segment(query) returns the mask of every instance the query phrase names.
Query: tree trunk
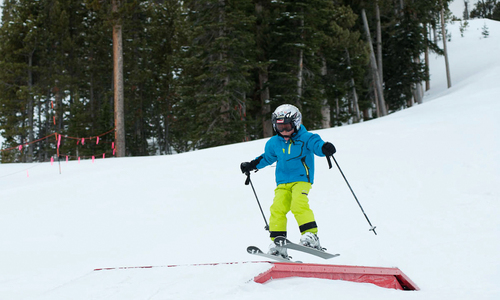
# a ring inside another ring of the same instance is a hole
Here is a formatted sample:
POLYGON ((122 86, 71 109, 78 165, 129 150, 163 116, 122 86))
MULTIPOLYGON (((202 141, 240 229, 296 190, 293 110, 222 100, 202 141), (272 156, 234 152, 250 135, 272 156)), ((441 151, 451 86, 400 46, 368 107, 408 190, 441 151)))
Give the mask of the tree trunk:
POLYGON ((469 13, 468 4, 469 4, 468 0, 464 0, 464 6, 465 6, 463 14, 463 19, 465 20, 469 20, 469 13))
POLYGON ((404 0, 394 0, 393 3, 393 4, 395 15, 400 16, 402 16, 404 12, 403 13, 404 5, 404 0))
MULTIPOLYGON (((351 84, 353 101, 353 107, 355 111, 355 123, 359 122, 361 119, 359 107, 358 102, 358 98, 355 85, 354 79, 351 73, 351 81, 350 79, 351 84)), ((349 52, 347 48, 345 50, 347 59, 348 67, 351 68, 351 64, 349 52)))
MULTIPOLYGON (((32 65, 33 51, 28 58, 29 62, 28 69, 28 117, 29 121, 28 138, 29 143, 32 143, 34 140, 34 101, 32 91, 32 84, 33 86, 32 77, 32 65)), ((34 144, 30 144, 28 147, 28 153, 27 162, 29 163, 33 162, 33 152, 34 144)))
MULTIPOLYGON (((54 114, 53 107, 51 112, 52 97, 50 89, 48 89, 47 92, 46 96, 45 109, 45 133, 52 132, 56 131, 54 130, 50 130, 51 126, 52 128, 54 114)), ((43 155, 43 160, 41 161, 47 161, 49 157, 49 155, 47 151, 49 148, 50 143, 49 142, 47 138, 43 142, 44 146, 43 155)))
MULTIPOLYGON (((415 103, 418 97, 417 92, 416 85, 412 84, 411 90, 412 94, 412 98, 411 96, 410 99, 407 100, 407 105, 408 107, 412 107, 415 103)), ((401 108, 404 109, 404 108, 405 107, 401 108)))
POLYGON ((336 108, 335 106, 336 118, 336 124, 334 125, 341 124, 340 119, 340 108, 339 99, 337 96, 335 100, 336 108))
MULTIPOLYGON (((90 96, 90 107, 91 115, 92 129, 96 128, 95 113, 96 110, 94 102, 95 102, 94 91, 94 81, 93 72, 90 72, 90 84, 89 88, 90 96)), ((92 54, 91 54, 92 56, 94 55, 92 54)))
MULTIPOLYGON (((324 89, 322 89, 321 93, 324 97, 322 101, 321 111, 322 119, 322 128, 330 128, 331 126, 330 107, 328 104, 328 100, 326 96, 326 93, 324 89)), ((322 62, 321 73, 322 77, 327 75, 327 65, 325 57, 322 54, 322 62)))
MULTIPOLYGON (((264 64, 259 70, 259 87, 260 93, 261 115, 261 123, 263 132, 263 137, 265 138, 273 136, 273 131, 270 113, 271 113, 271 106, 269 102, 270 98, 270 93, 268 85, 269 75, 268 66, 264 64)), ((255 6, 256 14, 262 18, 263 7, 261 1, 256 1, 255 6)), ((258 23, 257 28, 258 34, 263 34, 263 29, 261 23, 258 23)), ((262 61, 267 61, 265 50, 261 50, 264 54, 258 58, 262 61)), ((266 46, 260 43, 264 43, 257 40, 258 48, 262 49, 266 46)))
POLYGON ((438 38, 436 24, 433 24, 432 26, 433 38, 434 44, 438 44, 438 38))
MULTIPOLYGON (((230 101, 226 96, 226 100, 222 100, 220 109, 222 121, 226 123, 230 122, 229 109, 230 111, 230 101)), ((225 13, 224 9, 225 5, 225 0, 218 0, 219 4, 218 19, 219 24, 224 24, 225 20, 225 13)), ((222 94, 226 94, 226 89, 230 81, 229 75, 226 75, 223 80, 223 82, 218 93, 222 94)), ((223 45, 218 57, 219 61, 223 62, 227 61, 226 47, 223 45)), ((224 38, 226 35, 226 30, 224 26, 220 26, 218 32, 218 38, 224 38)), ((221 72, 228 74, 227 73, 227 69, 223 66, 221 72)), ((243 101, 245 100, 243 97, 243 101)))
POLYGON ((440 0, 441 4, 441 25, 443 41, 443 48, 445 60, 446 70, 448 88, 452 87, 451 86, 451 81, 450 70, 449 66, 447 50, 446 41, 446 33, 444 17, 444 6, 442 0, 440 0))
POLYGON ((380 116, 384 116, 387 115, 387 111, 384 98, 382 85, 380 79, 373 48, 371 36, 365 11, 363 8, 362 12, 362 16, 365 30, 368 42, 370 49, 370 61, 372 70, 372 74, 376 88, 375 89, 378 97, 379 108, 380 112, 380 116))
POLYGON ((364 120, 368 120, 371 119, 371 108, 366 108, 368 109, 364 109, 363 112, 363 118, 364 120))
POLYGON ((427 79, 426 80, 425 89, 426 91, 430 90, 430 85, 429 62, 430 64, 429 57, 429 48, 428 43, 430 39, 430 32, 428 32, 428 27, 426 23, 425 26, 425 39, 426 43, 425 54, 425 70, 427 79))
MULTIPOLYGON (((301 103, 303 92, 303 56, 304 52, 302 48, 299 51, 298 63, 297 84, 297 98, 296 105, 300 110, 301 108, 301 103)), ((301 24, 301 28, 305 27, 304 26, 304 20, 302 17, 301 24)), ((303 15, 303 10, 302 13, 303 15)))
MULTIPOLYGON (((415 84, 415 100, 418 104, 422 104, 423 103, 422 86, 421 82, 419 82, 415 84)), ((418 57, 416 58, 415 59, 416 63, 420 63, 420 58, 418 57)))
MULTIPOLYGON (((122 27, 120 17, 114 21, 113 30, 113 44, 114 66, 114 97, 115 139, 116 157, 124 157, 126 148, 125 145, 125 132, 124 109, 124 94, 123 71, 122 27)), ((115 15, 118 13, 121 0, 112 0, 112 11, 115 15)))
POLYGON ((55 92, 54 99, 55 97, 54 116, 55 120, 56 120, 54 124, 57 132, 61 133, 62 132, 63 124, 63 117, 64 115, 62 101, 62 94, 60 85, 58 80, 56 78, 55 83, 55 89, 54 87, 55 92))
MULTIPOLYGON (((41 97, 37 102, 38 119, 39 129, 39 136, 44 137, 42 136, 46 136, 46 131, 44 128, 42 116, 42 102, 41 97)), ((38 149, 39 149, 37 157, 37 161, 39 162, 43 161, 42 159, 44 150, 43 143, 44 142, 40 142, 39 145, 38 149)))
POLYGON ((372 82, 372 87, 374 91, 375 102, 376 110, 376 115, 377 117, 381 117, 382 116, 380 110, 380 103, 378 97, 377 86, 376 88, 375 82, 372 82))
POLYGON ((303 82, 303 49, 300 49, 299 54, 298 65, 297 84, 297 107, 301 107, 300 103, 302 98, 303 90, 302 86, 303 82))
POLYGON ((269 91, 269 87, 267 86, 268 78, 268 71, 267 66, 259 71, 259 82, 260 94, 261 110, 262 118, 263 136, 264 138, 273 136, 273 131, 271 119, 270 120, 271 107, 269 103, 270 94, 269 91))
POLYGON ((375 5, 376 13, 377 33, 377 61, 379 73, 379 77, 382 85, 384 81, 383 78, 383 71, 382 50, 382 41, 381 28, 380 11, 378 3, 378 0, 377 0, 375 5))

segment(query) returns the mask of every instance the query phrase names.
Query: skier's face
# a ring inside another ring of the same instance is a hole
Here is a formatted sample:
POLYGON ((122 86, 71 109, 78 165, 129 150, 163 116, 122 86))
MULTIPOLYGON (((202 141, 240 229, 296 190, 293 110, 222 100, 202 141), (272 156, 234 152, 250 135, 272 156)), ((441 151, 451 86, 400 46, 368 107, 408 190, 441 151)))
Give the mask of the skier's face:
POLYGON ((292 123, 289 123, 289 121, 281 120, 277 120, 276 124, 275 125, 276 131, 287 141, 289 140, 294 131, 294 127, 292 123))
POLYGON ((280 132, 283 137, 286 140, 284 141, 288 141, 293 133, 294 131, 293 127, 292 129, 291 129, 287 131, 285 130, 280 132))
POLYGON ((293 127, 291 123, 285 123, 279 124, 279 122, 276 126, 277 131, 281 133, 286 132, 293 131, 293 127))

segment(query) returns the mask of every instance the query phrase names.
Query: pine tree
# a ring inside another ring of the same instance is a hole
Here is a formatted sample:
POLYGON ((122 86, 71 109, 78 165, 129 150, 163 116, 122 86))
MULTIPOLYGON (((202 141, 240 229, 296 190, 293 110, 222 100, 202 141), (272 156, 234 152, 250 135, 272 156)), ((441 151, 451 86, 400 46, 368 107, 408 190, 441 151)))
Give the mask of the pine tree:
POLYGON ((461 35, 461 37, 464 37, 464 33, 468 27, 469 25, 468 21, 464 21, 463 24, 461 20, 460 22, 460 26, 459 28, 461 35))
MULTIPOLYGON (((304 123, 310 130, 359 121, 363 110, 363 118, 368 119, 373 108, 367 70, 367 48, 360 31, 360 21, 356 13, 366 8, 371 24, 375 15, 373 3, 358 1, 325 1, 217 0, 157 1, 123 0, 120 11, 110 15, 112 1, 90 0, 83 1, 53 0, 31 1, 5 1, 0 39, 0 127, 7 138, 6 146, 28 142, 55 132, 72 137, 90 137, 107 131, 114 127, 113 96, 112 33, 113 17, 120 16, 123 23, 124 78, 127 154, 134 155, 165 154, 209 147, 264 137, 272 135, 270 120, 271 111, 280 104, 291 103, 300 107, 304 117, 304 123)), ((417 60, 427 47, 440 51, 426 36, 427 24, 435 24, 438 0, 407 1, 378 0, 381 12, 384 81, 390 109, 396 110, 411 104, 410 98, 421 80, 427 78, 425 66, 417 60)), ((82 145, 71 139, 63 139, 60 153, 72 156, 98 155, 111 149, 112 135, 105 142, 82 145)), ((8 158, 14 161, 45 160, 57 152, 53 141, 44 140, 8 158)))
MULTIPOLYGON (((353 87, 352 82, 357 82, 359 90, 361 85, 366 63, 366 49, 361 41, 359 32, 353 29, 357 17, 350 8, 327 1, 290 2, 276 1, 259 1, 257 7, 257 28, 256 32, 257 50, 259 65, 255 72, 254 104, 250 110, 255 119, 249 120, 263 119, 262 127, 264 127, 267 112, 268 123, 272 109, 285 102, 295 104, 301 108, 305 125, 311 129, 330 127, 333 114, 335 124, 342 124, 340 113, 344 115, 343 120, 348 121, 355 112, 352 95, 353 87), (351 67, 346 63, 347 57, 347 49, 351 55, 351 67)), ((252 138, 261 137, 258 132, 252 138)))
POLYGON ((482 34, 484 38, 488 38, 489 36, 489 29, 486 24, 485 22, 484 25, 482 28, 482 34))
POLYGON ((389 32, 390 36, 385 37, 387 41, 384 52, 389 62, 384 69, 387 75, 384 75, 387 95, 386 100, 390 110, 394 111, 406 106, 411 100, 412 96, 412 85, 418 82, 425 80, 425 66, 421 63, 416 62, 414 58, 419 56, 424 51, 424 42, 422 28, 407 18, 405 18, 389 32))
POLYGON ((496 0, 487 0, 483 1, 476 1, 474 9, 471 10, 470 14, 470 18, 487 18, 495 20, 500 20, 500 3, 496 0))
POLYGON ((180 49, 186 38, 186 30, 185 25, 182 19, 183 15, 182 7, 179 1, 175 0, 171 0, 153 4, 147 8, 151 14, 151 21, 148 42, 152 44, 149 59, 151 74, 151 86, 149 91, 152 102, 150 109, 150 122, 153 126, 151 134, 157 142, 155 146, 151 149, 154 153, 167 154, 172 154, 172 139, 171 128, 174 118, 172 112, 172 106, 176 103, 178 96, 176 92, 178 84, 180 49))
POLYGON ((180 89, 181 97, 176 104, 175 113, 177 118, 172 127, 177 140, 181 140, 181 135, 185 141, 181 144, 176 145, 178 151, 216 146, 231 143, 244 141, 245 135, 244 117, 248 92, 251 88, 250 71, 255 66, 254 51, 255 40, 252 32, 254 20, 253 11, 254 7, 252 1, 244 0, 227 2, 220 0, 203 0, 187 2, 189 11, 188 19, 191 32, 191 41, 186 50, 182 65, 181 81, 182 85, 180 89))
POLYGON ((258 0, 255 4, 255 15, 256 19, 255 26, 255 44, 256 66, 254 70, 254 88, 251 96, 253 101, 249 102, 246 108, 247 113, 245 117, 247 129, 247 134, 251 139, 255 139, 259 137, 271 137, 274 133, 271 122, 271 111, 269 77, 270 67, 272 63, 269 58, 271 41, 270 34, 272 29, 270 25, 272 23, 271 19, 272 5, 270 0, 258 0))
POLYGON ((349 6, 338 6, 329 14, 328 25, 328 30, 325 30, 326 42, 322 47, 322 51, 327 59, 327 74, 324 79, 327 98, 329 99, 329 104, 333 109, 333 121, 332 125, 337 126, 344 124, 349 123, 351 119, 360 113, 356 109, 362 110, 367 107, 367 102, 362 100, 354 104, 354 91, 356 91, 356 96, 364 92, 362 85, 368 62, 368 49, 362 39, 361 34, 355 27, 358 17, 349 6))
POLYGON ((469 20, 469 4, 470 4, 468 0, 464 0, 464 7, 463 16, 463 20, 469 20))
MULTIPOLYGON (((314 34, 315 22, 312 21, 314 10, 315 12, 319 1, 308 3, 301 1, 283 2, 285 1, 277 1, 273 10, 273 19, 271 35, 271 54, 270 59, 273 63, 271 68, 270 77, 271 86, 270 87, 271 97, 270 102, 274 108, 284 103, 290 103, 302 109, 303 104, 312 104, 307 99, 311 93, 317 95, 319 91, 315 86, 316 77, 313 76, 320 73, 320 63, 313 55, 319 51, 320 39, 321 35, 314 34)), ((314 118, 303 118, 307 125, 308 120, 314 121, 314 118)), ((319 115, 319 110, 317 110, 317 118, 319 115)), ((316 20, 321 19, 318 15, 316 20)))
MULTIPOLYGON (((99 118, 105 115, 112 120, 108 106, 102 102, 107 102, 107 94, 111 86, 111 73, 112 67, 109 63, 111 36, 110 31, 105 23, 105 15, 92 10, 85 3, 58 0, 48 4, 48 14, 44 24, 47 29, 51 34, 46 46, 47 51, 45 60, 46 76, 49 80, 45 84, 45 88, 48 92, 50 100, 54 102, 54 108, 53 112, 56 118, 56 126, 52 128, 52 132, 57 132, 74 138, 95 136, 112 128, 113 124, 99 118)), ((105 151, 106 145, 101 137, 101 143, 97 146, 95 141, 82 146, 80 140, 70 139, 62 139, 60 153, 74 158, 78 156, 87 157, 94 155, 99 155, 105 151)))
POLYGON ((500 0, 495 6, 492 13, 491 19, 493 20, 500 21, 500 0))
MULTIPOLYGON (((35 121, 35 108, 37 99, 35 83, 36 79, 36 71, 39 59, 38 53, 39 45, 40 26, 38 16, 40 11, 38 3, 34 3, 30 1, 5 1, 2 18, 3 23, 0 32, 0 65, 1 69, 0 76, 0 119, 0 128, 4 130, 4 136, 6 140, 4 147, 14 146, 20 144, 32 143, 35 139, 36 134, 35 121)), ((15 161, 32 162, 35 145, 30 145, 19 155, 12 155, 8 158, 4 157, 1 161, 15 161)))

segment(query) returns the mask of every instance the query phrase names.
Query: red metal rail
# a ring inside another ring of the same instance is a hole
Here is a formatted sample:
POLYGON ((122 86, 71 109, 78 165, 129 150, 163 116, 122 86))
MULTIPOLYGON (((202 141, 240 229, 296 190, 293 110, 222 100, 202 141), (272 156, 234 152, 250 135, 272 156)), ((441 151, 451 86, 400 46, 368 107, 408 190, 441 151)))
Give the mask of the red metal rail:
POLYGON ((318 264, 279 263, 274 263, 272 268, 265 272, 255 277, 254 281, 258 283, 264 283, 272 279, 295 277, 304 277, 337 280, 343 280, 355 282, 371 283, 381 287, 402 290, 419 290, 418 286, 409 279, 402 271, 397 268, 367 267, 359 266, 332 265, 318 264))

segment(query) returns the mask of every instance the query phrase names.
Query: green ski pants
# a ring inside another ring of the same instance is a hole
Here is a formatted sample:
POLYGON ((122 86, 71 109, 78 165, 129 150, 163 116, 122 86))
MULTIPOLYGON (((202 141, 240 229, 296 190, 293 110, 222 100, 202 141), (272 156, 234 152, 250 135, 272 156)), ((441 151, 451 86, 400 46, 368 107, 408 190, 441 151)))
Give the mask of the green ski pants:
POLYGON ((278 236, 286 236, 287 232, 287 214, 290 210, 295 217, 301 233, 311 232, 316 234, 318 230, 313 213, 309 206, 308 193, 312 187, 311 183, 305 182, 292 182, 294 183, 281 184, 277 186, 273 203, 270 208, 271 213, 269 225, 270 227, 270 235, 272 240, 278 236))

